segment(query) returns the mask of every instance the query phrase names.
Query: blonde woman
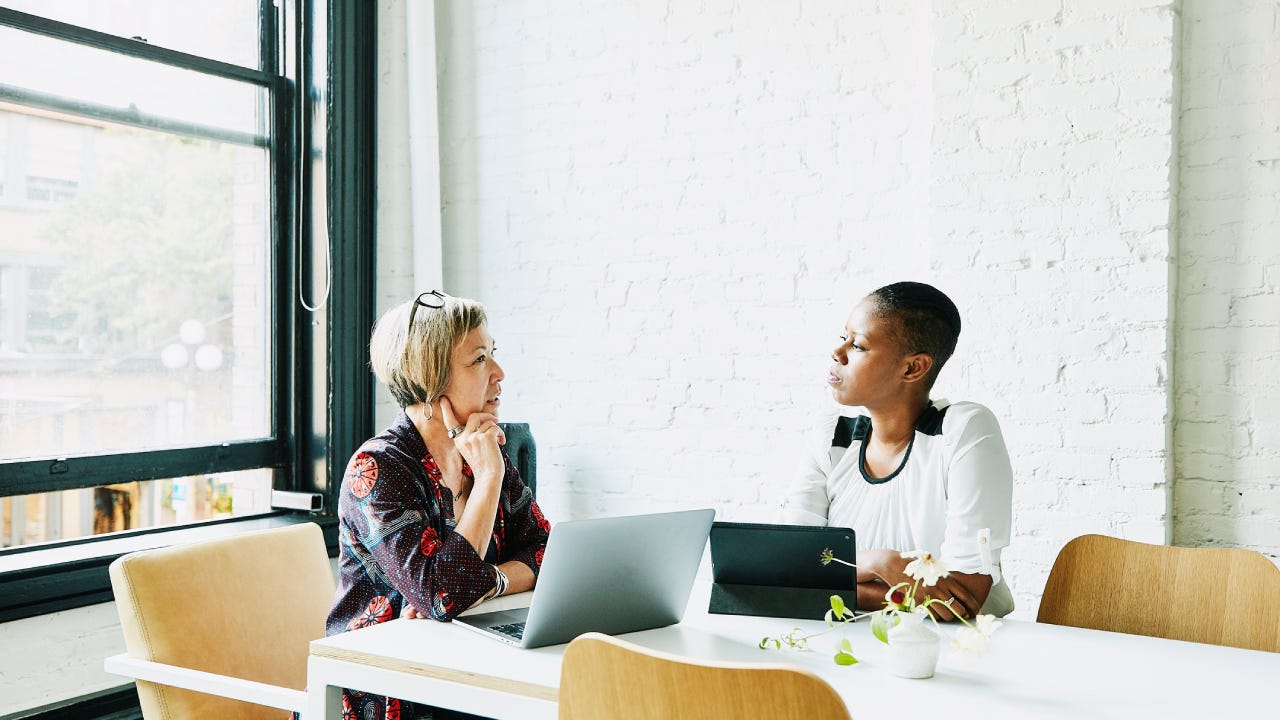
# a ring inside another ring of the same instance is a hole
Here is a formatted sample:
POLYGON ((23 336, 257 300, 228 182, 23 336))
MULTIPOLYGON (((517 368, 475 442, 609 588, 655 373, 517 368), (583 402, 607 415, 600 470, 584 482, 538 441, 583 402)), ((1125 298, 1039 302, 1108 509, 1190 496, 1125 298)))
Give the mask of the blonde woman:
MULTIPOLYGON (((431 291, 390 310, 377 321, 370 344, 371 364, 378 379, 385 384, 403 410, 388 428, 363 444, 350 460, 343 479, 338 506, 340 526, 340 580, 326 630, 331 635, 405 616, 446 621, 488 598, 534 588, 550 526, 502 446, 506 441, 498 422, 504 372, 494 356, 495 346, 480 303, 431 291)), ((467 716, 352 691, 344 693, 344 717, 450 718, 467 716)))

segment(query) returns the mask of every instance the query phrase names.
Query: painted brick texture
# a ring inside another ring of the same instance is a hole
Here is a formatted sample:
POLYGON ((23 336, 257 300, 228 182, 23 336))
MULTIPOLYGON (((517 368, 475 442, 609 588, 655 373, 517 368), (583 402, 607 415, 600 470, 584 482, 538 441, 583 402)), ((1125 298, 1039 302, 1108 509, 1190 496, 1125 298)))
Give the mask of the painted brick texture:
MULTIPOLYGON (((933 282, 958 300, 967 328, 934 395, 986 403, 1001 417, 1015 465, 1015 542, 1006 563, 1023 611, 1032 612, 1055 553, 1069 537, 1095 531, 1161 543, 1170 533, 1173 251, 1171 233, 1178 20, 1173 2, 748 3, 727 1, 665 8, 446 2, 438 16, 445 273, 453 290, 488 302, 508 375, 506 418, 534 423, 545 503, 559 518, 709 504, 731 519, 771 520, 797 456, 799 433, 825 391, 818 377, 847 309, 857 297, 885 282, 912 277, 933 282)), ((1200 312, 1267 314, 1266 302, 1222 308, 1220 300, 1200 312)))
POLYGON ((1169 527, 1170 300, 1175 18, 1171 2, 750 3, 725 1, 663 8, 446 2, 438 17, 445 270, 454 291, 488 302, 508 375, 506 418, 532 421, 539 443, 542 491, 551 512, 568 517, 706 504, 732 519, 772 520, 797 455, 800 431, 824 394, 819 375, 846 312, 857 297, 885 282, 912 277, 933 282, 957 299, 967 326, 934 395, 986 403, 1001 417, 1015 465, 1016 540, 1006 564, 1023 610, 1031 613, 1057 549, 1073 535, 1094 531, 1163 542, 1169 527))
POLYGON ((796 457, 801 428, 823 396, 822 370, 853 300, 886 281, 919 274, 926 231, 930 43, 928 7, 917 3, 730 3, 612 6, 578 3, 546 5, 447 3, 439 17, 442 176, 446 274, 455 293, 474 295, 492 307, 500 360, 507 370, 505 419, 532 421, 539 446, 540 493, 553 516, 568 517, 700 505, 715 506, 725 518, 773 520, 796 457))
POLYGON ((1016 7, 968 0, 933 3, 936 32, 933 75, 933 137, 930 166, 930 274, 945 280, 966 315, 967 335, 950 371, 965 396, 983 400, 1000 416, 1015 466, 1015 540, 1005 558, 1021 610, 1033 607, 1060 546, 1079 533, 1096 532, 1157 543, 1166 540, 1171 475, 1167 447, 1170 382, 1170 235, 1174 84, 1171 64, 1177 22, 1170 3, 1015 3, 1016 7))
POLYGON ((1273 80, 1280 68, 1280 33, 1276 3, 1253 0, 1222 3, 1184 2, 1182 20, 1178 242, 1175 380, 1173 539, 1176 544, 1249 547, 1274 557, 1280 556, 1280 424, 1276 411, 1280 398, 1276 358, 1280 348, 1280 245, 1275 238, 1280 212, 1280 92, 1273 80))

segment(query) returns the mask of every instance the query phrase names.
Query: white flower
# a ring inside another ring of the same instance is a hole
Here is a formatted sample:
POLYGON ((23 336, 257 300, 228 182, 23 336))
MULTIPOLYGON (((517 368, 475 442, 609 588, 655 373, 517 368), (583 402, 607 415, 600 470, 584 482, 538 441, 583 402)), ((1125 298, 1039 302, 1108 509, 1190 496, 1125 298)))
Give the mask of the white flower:
POLYGON ((989 643, 989 637, 976 629, 968 627, 963 627, 956 630, 952 643, 953 648, 960 653, 971 653, 976 654, 985 652, 989 643))
POLYGON ((988 647, 991 635, 1004 623, 989 614, 976 616, 974 625, 958 628, 953 636, 952 648, 961 654, 978 654, 984 652, 988 647))
POLYGON ((975 621, 976 627, 976 631, 985 637, 988 638, 1004 623, 991 614, 982 614, 977 616, 975 621))
POLYGON ((939 578, 945 577, 949 574, 943 565, 928 552, 918 550, 900 553, 902 557, 912 559, 904 569, 905 574, 920 581, 926 586, 935 586, 939 578))

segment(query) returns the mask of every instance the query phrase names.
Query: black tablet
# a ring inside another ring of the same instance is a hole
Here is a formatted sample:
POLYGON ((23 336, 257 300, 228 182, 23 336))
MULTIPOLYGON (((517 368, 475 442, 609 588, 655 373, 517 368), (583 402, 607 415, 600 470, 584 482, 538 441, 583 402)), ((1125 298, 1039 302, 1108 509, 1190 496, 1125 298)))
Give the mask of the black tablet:
POLYGON ((830 607, 830 595, 839 593, 852 608, 856 603, 856 569, 836 562, 821 564, 822 554, 828 550, 845 562, 856 563, 854 530, 836 527, 717 522, 712 525, 710 538, 713 584, 709 612, 716 613, 811 619, 821 619, 830 607))

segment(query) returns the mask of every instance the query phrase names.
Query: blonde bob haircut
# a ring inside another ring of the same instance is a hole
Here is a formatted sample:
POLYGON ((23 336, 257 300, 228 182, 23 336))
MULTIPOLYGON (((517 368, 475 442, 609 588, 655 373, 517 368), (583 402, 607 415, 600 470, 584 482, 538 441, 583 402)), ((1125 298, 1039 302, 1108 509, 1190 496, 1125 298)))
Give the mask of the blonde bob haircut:
POLYGON ((451 352, 462 340, 466 334, 488 322, 483 305, 473 300, 445 296, 439 309, 418 304, 417 313, 413 312, 416 300, 401 304, 386 312, 376 323, 370 341, 370 364, 378 380, 387 386, 393 397, 402 408, 421 402, 433 402, 442 395, 448 382, 451 352), (413 327, 408 327, 411 313, 413 317, 413 327))

